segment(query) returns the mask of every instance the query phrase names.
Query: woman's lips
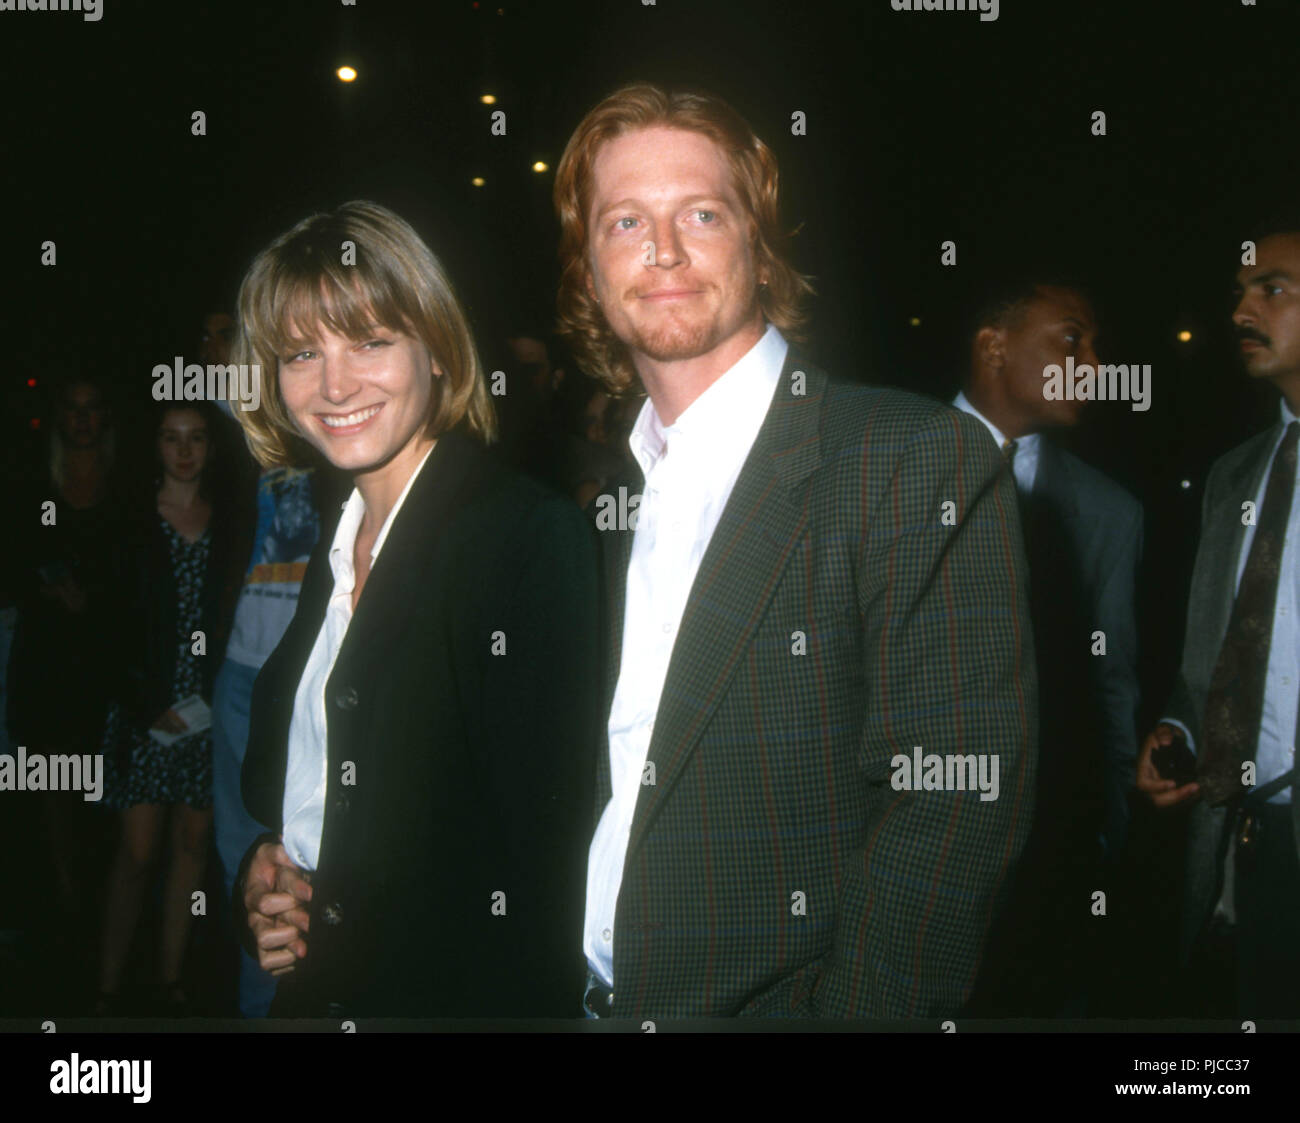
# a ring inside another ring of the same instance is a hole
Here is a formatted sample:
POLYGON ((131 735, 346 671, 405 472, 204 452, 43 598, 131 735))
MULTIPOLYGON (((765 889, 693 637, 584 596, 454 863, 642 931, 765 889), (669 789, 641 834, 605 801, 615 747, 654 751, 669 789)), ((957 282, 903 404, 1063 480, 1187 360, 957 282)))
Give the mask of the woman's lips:
POLYGON ((379 404, 345 414, 321 414, 317 415, 325 432, 332 436, 351 435, 366 427, 383 408, 383 403, 379 404))

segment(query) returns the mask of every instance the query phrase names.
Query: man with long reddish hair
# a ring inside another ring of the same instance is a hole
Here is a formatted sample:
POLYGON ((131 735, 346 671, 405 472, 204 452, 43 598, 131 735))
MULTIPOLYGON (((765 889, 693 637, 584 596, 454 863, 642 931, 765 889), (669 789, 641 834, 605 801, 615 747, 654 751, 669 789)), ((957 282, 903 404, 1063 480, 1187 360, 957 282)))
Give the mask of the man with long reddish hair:
POLYGON ((1035 766, 1036 694, 1023 547, 1011 478, 976 421, 939 403, 898 391, 835 382, 786 341, 799 338, 811 286, 789 264, 779 220, 776 158, 741 118, 717 98, 638 84, 616 91, 580 122, 558 166, 555 195, 562 226, 560 324, 582 366, 618 394, 647 393, 628 444, 644 476, 623 494, 598 497, 610 608, 610 651, 595 833, 589 852, 584 951, 588 966, 587 1015, 643 1018, 730 1015, 905 1017, 956 1013, 969 993, 996 900, 1029 829, 1035 766))

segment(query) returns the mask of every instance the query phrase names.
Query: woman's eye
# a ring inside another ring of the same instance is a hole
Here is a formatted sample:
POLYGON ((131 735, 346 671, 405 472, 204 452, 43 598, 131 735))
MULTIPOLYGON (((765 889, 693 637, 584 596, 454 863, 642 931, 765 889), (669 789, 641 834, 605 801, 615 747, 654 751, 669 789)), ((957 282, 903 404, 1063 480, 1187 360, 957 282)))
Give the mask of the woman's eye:
POLYGON ((301 351, 287 356, 284 360, 285 363, 293 363, 312 355, 313 353, 309 351, 301 351))
POLYGON ((362 346, 366 348, 376 348, 389 345, 390 341, 381 339, 376 339, 365 342, 362 346))
POLYGON ((625 217, 618 219, 615 224, 616 229, 630 229, 632 228, 629 224, 634 223, 638 220, 630 216, 625 216, 625 217))

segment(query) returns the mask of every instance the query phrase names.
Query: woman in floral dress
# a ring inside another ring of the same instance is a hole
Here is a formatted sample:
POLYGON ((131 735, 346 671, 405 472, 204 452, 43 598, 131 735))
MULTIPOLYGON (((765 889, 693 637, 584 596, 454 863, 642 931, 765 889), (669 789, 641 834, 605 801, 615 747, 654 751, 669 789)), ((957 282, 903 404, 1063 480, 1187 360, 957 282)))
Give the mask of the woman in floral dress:
POLYGON ((121 813, 121 834, 110 875, 106 902, 97 1014, 114 1013, 144 895, 166 842, 170 846, 163 886, 159 974, 163 1009, 180 1014, 187 1004, 181 978, 196 892, 203 890, 212 811, 210 730, 205 726, 192 732, 174 707, 194 694, 210 705, 213 678, 221 658, 238 580, 224 504, 211 487, 214 442, 221 420, 204 402, 165 407, 158 416, 156 432, 157 474, 152 496, 126 531, 118 567, 123 592, 117 629, 122 659, 105 729, 105 805, 121 813), (153 733, 179 738, 164 745, 153 733))

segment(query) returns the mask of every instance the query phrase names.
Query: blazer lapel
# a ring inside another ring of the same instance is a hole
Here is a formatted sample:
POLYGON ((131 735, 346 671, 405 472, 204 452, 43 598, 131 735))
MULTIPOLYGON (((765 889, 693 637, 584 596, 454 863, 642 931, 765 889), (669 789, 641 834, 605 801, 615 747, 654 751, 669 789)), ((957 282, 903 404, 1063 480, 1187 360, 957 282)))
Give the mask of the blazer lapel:
POLYGON ((354 664, 364 665, 373 660, 374 653, 390 647, 395 633, 401 628, 409 603, 409 591, 429 581, 429 560, 452 514, 478 489, 486 473, 475 468, 480 458, 472 439, 455 432, 442 433, 406 497, 364 587, 331 674, 331 686, 341 667, 348 674, 354 664))
POLYGON ((1056 445, 1044 436, 1039 439, 1039 463, 1033 489, 1035 497, 1045 499, 1064 520, 1074 520, 1078 514, 1078 508, 1068 471, 1068 466, 1056 445))
MULTIPOLYGON (((612 794, 608 745, 608 720, 620 671, 623 630, 626 605, 626 579, 635 533, 634 529, 616 523, 613 528, 602 529, 598 520, 603 572, 603 602, 607 615, 604 632, 603 678, 600 750, 597 755, 597 784, 593 827, 597 825, 612 794)), ((634 466, 634 474, 620 481, 606 494, 617 509, 621 489, 625 488, 629 498, 642 492, 644 481, 638 466, 634 466)))
POLYGON ((828 377, 812 367, 791 347, 766 416, 701 561, 686 604, 661 695, 647 759, 655 765, 655 784, 641 786, 626 853, 632 854, 687 763, 741 659, 807 523, 807 512, 796 496, 798 485, 820 465, 820 413, 828 377), (805 374, 798 396, 792 391, 795 371, 805 374))

